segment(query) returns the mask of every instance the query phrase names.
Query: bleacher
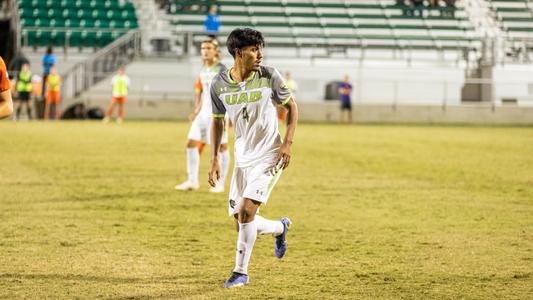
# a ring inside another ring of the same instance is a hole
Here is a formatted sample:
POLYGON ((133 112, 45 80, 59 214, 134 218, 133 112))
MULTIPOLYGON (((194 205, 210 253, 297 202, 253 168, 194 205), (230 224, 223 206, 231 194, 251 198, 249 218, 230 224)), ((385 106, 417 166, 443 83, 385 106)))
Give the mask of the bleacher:
POLYGON ((22 45, 34 47, 49 45, 67 47, 89 47, 96 48, 103 47, 132 29, 138 28, 138 24, 134 6, 131 2, 115 0, 18 0, 18 7, 22 32, 22 45))
POLYGON ((504 29, 508 34, 511 39, 516 38, 533 38, 533 0, 491 0, 491 4, 497 14, 499 20, 502 22, 504 29))
MULTIPOLYGON (((372 0, 350 1, 333 0, 325 1, 281 0, 242 1, 218 0, 219 12, 222 24, 221 36, 225 36, 235 27, 249 27, 258 29, 265 34, 269 47, 286 47, 338 49, 363 49, 456 50, 461 51, 479 48, 479 42, 464 10, 459 7, 453 11, 454 17, 446 13, 449 9, 444 7, 434 8, 424 7, 423 17, 411 16, 404 7, 396 6, 394 0, 386 1, 372 0)), ((172 12, 172 22, 175 26, 177 34, 192 32, 196 37, 196 42, 202 39, 204 21, 209 1, 175 1, 175 8, 172 12)))

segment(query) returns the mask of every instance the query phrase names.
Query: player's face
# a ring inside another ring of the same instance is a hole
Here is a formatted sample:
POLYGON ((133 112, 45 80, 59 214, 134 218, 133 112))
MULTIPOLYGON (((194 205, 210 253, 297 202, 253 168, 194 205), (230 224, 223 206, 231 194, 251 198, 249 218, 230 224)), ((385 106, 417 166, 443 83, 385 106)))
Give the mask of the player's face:
POLYGON ((245 67, 247 70, 251 70, 255 71, 259 70, 260 64, 261 66, 263 56, 262 53, 262 48, 258 46, 248 46, 241 49, 241 55, 242 63, 245 67))
POLYGON ((216 57, 217 51, 217 50, 213 44, 211 43, 202 43, 201 46, 201 56, 203 60, 212 60, 216 57))

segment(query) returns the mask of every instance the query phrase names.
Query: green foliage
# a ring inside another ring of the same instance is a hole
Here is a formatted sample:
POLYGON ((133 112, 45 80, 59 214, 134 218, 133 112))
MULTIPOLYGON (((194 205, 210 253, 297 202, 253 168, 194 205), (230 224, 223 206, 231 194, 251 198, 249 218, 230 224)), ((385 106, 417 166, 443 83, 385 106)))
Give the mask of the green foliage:
POLYGON ((208 148, 204 151, 200 173, 202 186, 199 192, 177 192, 172 187, 186 177, 184 145, 189 124, 165 122, 127 122, 122 125, 85 122, 15 123, 3 121, 0 125, 0 298, 62 299, 66 298, 147 299, 370 299, 495 299, 527 299, 533 295, 533 128, 406 126, 348 126, 303 124, 298 127, 291 162, 261 213, 268 218, 292 217, 294 224, 288 237, 289 249, 285 258, 279 262, 274 256, 272 236, 258 238, 250 266, 251 285, 237 290, 223 290, 222 283, 232 270, 236 236, 233 220, 227 216, 227 196, 207 193, 208 148))

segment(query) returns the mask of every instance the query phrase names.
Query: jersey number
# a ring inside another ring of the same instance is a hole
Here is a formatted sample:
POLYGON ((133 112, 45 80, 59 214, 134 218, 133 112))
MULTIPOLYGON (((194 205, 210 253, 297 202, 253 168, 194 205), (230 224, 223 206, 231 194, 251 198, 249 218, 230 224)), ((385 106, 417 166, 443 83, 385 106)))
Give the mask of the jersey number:
POLYGON ((242 114, 242 118, 247 121, 249 120, 249 116, 247 110, 247 108, 245 107, 243 107, 242 114))

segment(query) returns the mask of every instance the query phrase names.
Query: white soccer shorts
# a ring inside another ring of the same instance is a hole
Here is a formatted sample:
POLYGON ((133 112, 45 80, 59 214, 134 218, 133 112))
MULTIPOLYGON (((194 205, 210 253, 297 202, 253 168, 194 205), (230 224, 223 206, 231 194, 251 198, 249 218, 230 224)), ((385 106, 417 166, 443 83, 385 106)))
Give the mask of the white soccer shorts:
MULTIPOLYGON (((211 135, 210 133, 212 124, 211 123, 213 118, 210 116, 206 116, 198 115, 193 121, 187 137, 189 140, 193 140, 202 142, 209 145, 211 141, 211 135)), ((228 144, 228 136, 226 128, 226 125, 224 127, 222 139, 222 144, 228 144)), ((225 124, 227 124, 227 120, 226 118, 225 124)))
POLYGON ((238 213, 241 204, 244 198, 247 198, 266 204, 273 188, 279 179, 282 173, 282 168, 272 174, 273 163, 269 160, 248 167, 242 168, 234 167, 230 188, 229 196, 228 211, 229 215, 232 216, 238 213))

